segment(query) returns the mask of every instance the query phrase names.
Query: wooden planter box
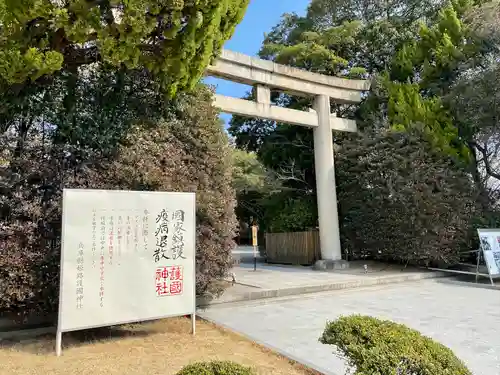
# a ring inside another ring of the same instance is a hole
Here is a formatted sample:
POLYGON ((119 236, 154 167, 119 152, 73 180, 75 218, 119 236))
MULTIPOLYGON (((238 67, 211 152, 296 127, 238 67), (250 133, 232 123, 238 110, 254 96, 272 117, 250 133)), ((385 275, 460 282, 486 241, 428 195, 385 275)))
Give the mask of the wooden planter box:
POLYGON ((308 231, 304 232, 274 233, 265 233, 265 239, 267 262, 272 263, 286 264, 303 265, 311 265, 320 259, 319 236, 319 231, 308 231))

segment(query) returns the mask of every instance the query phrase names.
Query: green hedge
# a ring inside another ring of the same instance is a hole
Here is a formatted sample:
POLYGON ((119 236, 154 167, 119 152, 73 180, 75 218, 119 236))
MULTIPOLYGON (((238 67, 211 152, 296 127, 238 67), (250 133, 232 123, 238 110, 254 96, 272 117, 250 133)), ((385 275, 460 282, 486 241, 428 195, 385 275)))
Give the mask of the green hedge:
POLYGON ((347 359, 348 365, 355 369, 354 375, 472 375, 462 361, 456 357, 452 351, 443 345, 429 338, 422 335, 417 331, 409 328, 404 325, 367 316, 353 315, 346 317, 342 317, 335 321, 327 323, 325 330, 320 338, 320 342, 324 344, 335 345, 343 356, 347 359))
POLYGON ((254 373, 251 368, 243 366, 233 362, 227 361, 214 361, 210 362, 201 362, 192 364, 185 367, 175 375, 253 375, 254 373))
POLYGON ((374 132, 353 135, 346 139, 336 154, 336 175, 339 209, 340 228, 343 246, 355 259, 368 254, 372 259, 424 266, 435 265, 442 266, 453 265, 460 261, 461 253, 472 248, 474 219, 482 212, 477 203, 478 192, 470 182, 470 176, 451 158, 444 156, 418 133, 374 132))

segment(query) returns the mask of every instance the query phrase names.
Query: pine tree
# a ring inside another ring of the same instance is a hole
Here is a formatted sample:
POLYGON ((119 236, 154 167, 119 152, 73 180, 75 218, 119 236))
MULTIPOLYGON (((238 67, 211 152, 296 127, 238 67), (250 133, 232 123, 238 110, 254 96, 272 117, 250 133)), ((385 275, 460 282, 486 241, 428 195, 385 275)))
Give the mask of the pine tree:
POLYGON ((32 0, 2 0, 0 4, 0 21, 2 37, 0 41, 0 80, 10 85, 36 80, 62 69, 76 72, 80 66, 101 62, 106 62, 118 67, 122 65, 129 69, 147 69, 161 77, 163 86, 172 94, 178 89, 191 87, 198 81, 206 67, 231 35, 243 16, 250 0, 105 0, 99 1, 77 0, 62 1, 32 0))

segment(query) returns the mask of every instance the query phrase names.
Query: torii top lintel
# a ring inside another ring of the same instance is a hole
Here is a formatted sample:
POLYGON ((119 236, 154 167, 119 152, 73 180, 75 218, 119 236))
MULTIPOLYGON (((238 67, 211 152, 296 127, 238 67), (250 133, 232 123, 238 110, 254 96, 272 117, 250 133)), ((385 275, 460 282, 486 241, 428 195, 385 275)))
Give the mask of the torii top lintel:
POLYGON ((361 101, 361 93, 370 89, 370 82, 366 80, 353 80, 319 74, 279 64, 269 61, 227 50, 223 50, 213 65, 207 68, 206 74, 253 86, 260 85, 299 95, 308 96, 327 95, 336 102, 343 103, 357 103, 361 101))

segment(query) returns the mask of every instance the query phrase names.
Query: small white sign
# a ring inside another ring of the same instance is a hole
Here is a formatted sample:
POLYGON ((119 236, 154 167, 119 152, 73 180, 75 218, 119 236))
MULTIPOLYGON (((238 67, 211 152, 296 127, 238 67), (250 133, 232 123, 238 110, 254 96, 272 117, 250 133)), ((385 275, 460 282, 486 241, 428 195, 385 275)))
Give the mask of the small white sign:
POLYGON ((493 277, 497 277, 500 276, 500 229, 478 229, 478 233, 480 241, 480 246, 484 256, 489 275, 493 277))
POLYGON ((195 302, 195 195, 191 193, 117 191, 77 189, 65 189, 63 195, 63 211, 60 298, 58 328, 58 346, 60 355, 60 334, 63 332, 149 320, 173 316, 192 315, 194 324, 195 302))

